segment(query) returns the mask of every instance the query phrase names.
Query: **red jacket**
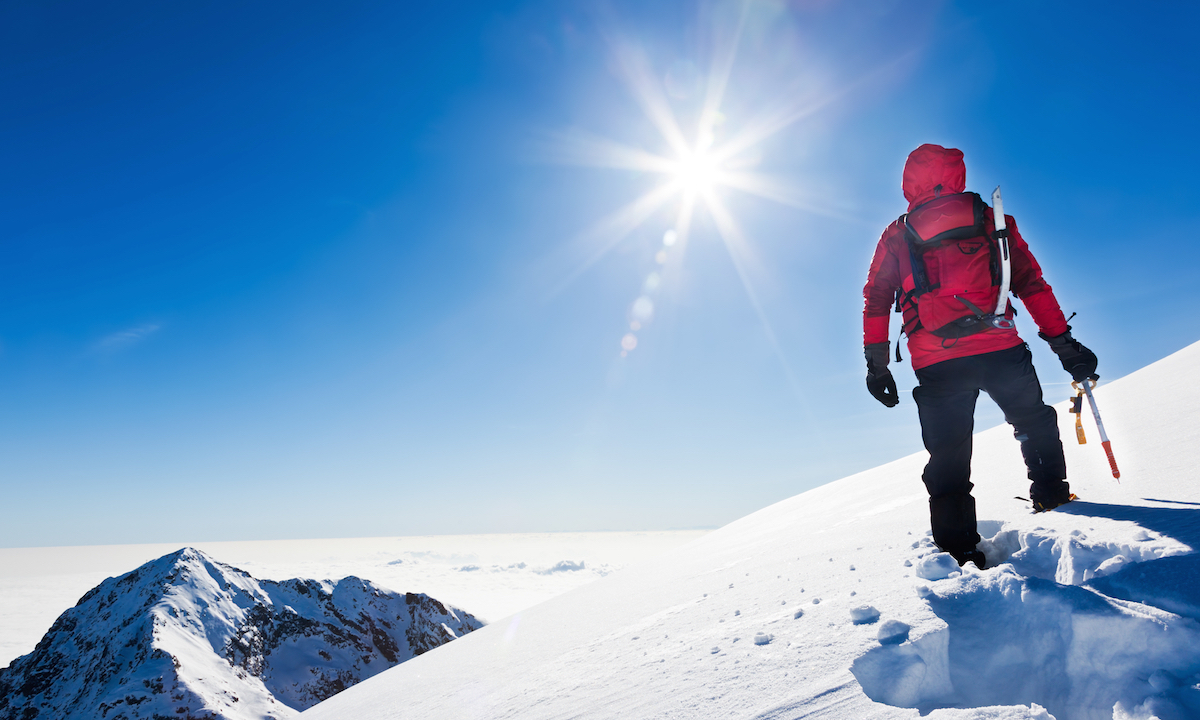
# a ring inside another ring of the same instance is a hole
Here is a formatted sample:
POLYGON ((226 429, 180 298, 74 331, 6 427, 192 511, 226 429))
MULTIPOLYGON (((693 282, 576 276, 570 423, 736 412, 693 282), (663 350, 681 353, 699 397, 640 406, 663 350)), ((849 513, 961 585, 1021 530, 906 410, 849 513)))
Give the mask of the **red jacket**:
MULTIPOLYGON (((877 245, 864 289, 864 345, 889 341, 889 321, 896 295, 908 270, 908 248, 905 238, 905 226, 902 217, 886 228, 877 245)), ((1022 302, 1041 331, 1051 337, 1068 332, 1066 320, 1049 284, 1044 281, 1041 269, 1021 235, 1012 216, 1005 215, 1010 235, 1011 290, 1022 302)), ((909 155, 903 174, 903 194, 909 202, 909 210, 940 195, 963 192, 965 188, 965 168, 962 151, 926 143, 909 155)), ((919 327, 907 339, 913 369, 919 369, 945 360, 1011 348, 1023 342, 1014 329, 1006 330, 995 328, 954 340, 944 340, 919 327)), ((986 222, 991 229, 994 221, 991 207, 986 209, 986 222)))

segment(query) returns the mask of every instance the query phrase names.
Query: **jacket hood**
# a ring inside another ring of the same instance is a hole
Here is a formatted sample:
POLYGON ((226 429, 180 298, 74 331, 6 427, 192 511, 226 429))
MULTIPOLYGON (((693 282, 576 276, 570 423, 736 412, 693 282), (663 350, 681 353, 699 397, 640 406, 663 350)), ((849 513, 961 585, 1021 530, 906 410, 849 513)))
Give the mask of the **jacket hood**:
POLYGON ((916 149, 908 156, 903 173, 902 189, 905 197, 909 202, 910 211, 916 206, 942 195, 964 192, 966 171, 962 153, 959 149, 947 148, 933 144, 924 144, 916 149))

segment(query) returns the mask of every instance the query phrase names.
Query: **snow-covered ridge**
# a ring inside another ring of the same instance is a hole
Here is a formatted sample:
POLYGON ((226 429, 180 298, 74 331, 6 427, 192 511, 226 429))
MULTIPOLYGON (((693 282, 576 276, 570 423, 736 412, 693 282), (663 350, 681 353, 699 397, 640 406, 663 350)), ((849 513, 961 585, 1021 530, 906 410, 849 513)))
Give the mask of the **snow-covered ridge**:
POLYGON ((1095 391, 1123 473, 1120 484, 1113 479, 1099 443, 1074 444, 1073 418, 1058 406, 1072 487, 1083 499, 1052 512, 1033 516, 1027 503, 1014 498, 1029 489, 1020 453, 1009 426, 976 434, 973 478, 988 570, 961 569, 930 542, 926 496, 919 477, 928 456, 917 454, 784 500, 651 561, 632 566, 472 634, 458 642, 388 671, 304 712, 312 720, 628 718, 873 720, 883 718, 947 720, 1181 720, 1200 717, 1200 540, 1200 384, 1180 383, 1200 361, 1200 343, 1095 391), (1169 413, 1161 407, 1163 389, 1172 392, 1169 413))
POLYGON ((367 678, 481 627, 479 620, 423 594, 397 594, 352 576, 336 581, 299 580, 261 581, 189 547, 99 584, 59 618, 34 651, 0 670, 0 717, 27 720, 135 720, 139 718, 209 718, 213 720, 263 720, 289 717, 367 678))

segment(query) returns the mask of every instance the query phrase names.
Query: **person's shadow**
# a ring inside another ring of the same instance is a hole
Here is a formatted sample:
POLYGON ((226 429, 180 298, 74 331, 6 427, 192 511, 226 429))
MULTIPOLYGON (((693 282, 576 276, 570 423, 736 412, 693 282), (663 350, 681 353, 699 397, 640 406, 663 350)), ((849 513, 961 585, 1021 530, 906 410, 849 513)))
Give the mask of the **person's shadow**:
POLYGON ((1146 507, 1075 501, 1054 511, 1081 516, 1098 517, 1135 523, 1146 529, 1174 539, 1190 547, 1193 553, 1130 564, 1113 574, 1091 580, 1083 584, 1114 598, 1144 603, 1194 619, 1200 619, 1200 554, 1195 552, 1200 546, 1200 507, 1197 503, 1154 500, 1152 501, 1188 507, 1146 507))

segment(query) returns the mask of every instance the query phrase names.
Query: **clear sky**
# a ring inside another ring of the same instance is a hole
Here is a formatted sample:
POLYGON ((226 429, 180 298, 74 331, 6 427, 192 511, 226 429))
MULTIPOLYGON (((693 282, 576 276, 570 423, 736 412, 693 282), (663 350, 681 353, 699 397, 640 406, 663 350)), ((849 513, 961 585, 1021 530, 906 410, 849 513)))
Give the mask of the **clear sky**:
MULTIPOLYGON (((866 394, 861 349, 861 287, 879 231, 906 208, 898 186, 905 155, 924 141, 964 150, 970 188, 988 194, 997 183, 1073 323, 1076 336, 1099 354, 1101 378, 1116 378, 1200 339, 1197 89, 1196 8, 1183 3, 1153 13, 1093 4, 1085 12, 1041 3, 599 2, 81 3, 2 3, 0 11, 0 546, 717 526, 797 492, 921 449, 912 397, 888 411, 866 394), (680 161, 704 133, 712 129, 710 159, 680 161)), ((1066 376, 1021 316, 1051 401, 1067 397, 1066 376)), ((915 384, 906 362, 896 373, 904 392, 915 384)), ((1002 419, 981 402, 980 427, 1002 419)))

